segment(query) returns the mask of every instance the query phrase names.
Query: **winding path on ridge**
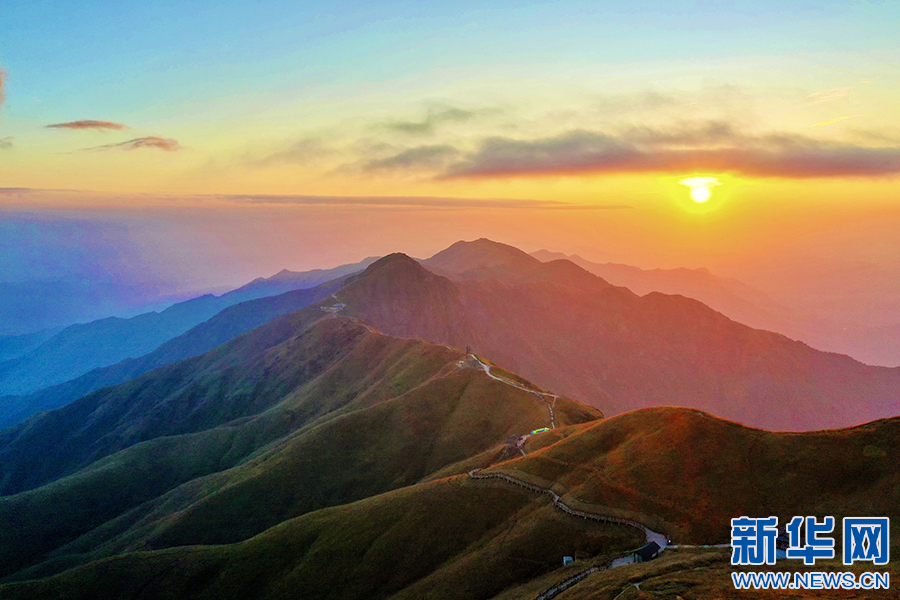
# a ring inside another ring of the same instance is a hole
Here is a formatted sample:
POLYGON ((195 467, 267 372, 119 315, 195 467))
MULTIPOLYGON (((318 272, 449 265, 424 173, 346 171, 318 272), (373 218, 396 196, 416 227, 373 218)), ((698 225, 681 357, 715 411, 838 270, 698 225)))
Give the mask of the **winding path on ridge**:
MULTIPOLYGON (((562 501, 561 496, 551 489, 538 486, 504 473, 496 471, 485 472, 480 469, 474 469, 468 472, 468 476, 473 479, 488 479, 495 478, 504 480, 540 494, 547 494, 550 498, 555 507, 570 515, 599 522, 624 525, 639 529, 645 534, 645 542, 657 542, 662 552, 668 545, 668 540, 666 536, 650 529, 644 525, 636 521, 628 519, 573 509, 562 501)), ((630 563, 613 561, 615 566, 630 563)))
POLYGON ((330 296, 335 302, 335 304, 330 306, 319 306, 320 310, 330 313, 330 317, 336 317, 337 313, 345 307, 345 304, 341 303, 337 298, 334 293, 330 296))
POLYGON ((491 366, 481 360, 477 355, 471 353, 468 355, 475 359, 487 375, 491 378, 516 388, 533 394, 546 404, 549 410, 550 418, 550 429, 556 429, 555 420, 554 407, 559 395, 546 392, 541 392, 532 388, 527 387, 511 380, 495 375, 491 371, 491 366), (552 397, 552 403, 546 399, 552 397))
MULTIPOLYGON (((667 537, 659 532, 655 532, 639 522, 628 519, 573 509, 562 501, 561 496, 551 489, 538 486, 504 473, 495 471, 485 472, 478 468, 468 472, 468 478, 481 480, 490 479, 500 479, 540 494, 547 494, 556 508, 572 516, 604 523, 624 525, 639 529, 645 534, 645 543, 656 542, 659 546, 661 552, 669 546, 667 537)), ((580 582, 592 573, 634 563, 634 553, 615 559, 608 564, 600 565, 596 564, 566 579, 555 584, 537 596, 535 600, 549 600, 570 587, 580 582)))
MULTIPOLYGON (((626 525, 641 530, 645 536, 645 543, 656 542, 661 552, 668 547, 679 547, 669 545, 667 537, 661 533, 653 531, 637 521, 573 509, 563 502, 559 494, 548 488, 542 488, 501 472, 484 472, 478 468, 468 472, 468 478, 481 480, 498 478, 540 494, 547 494, 556 508, 572 516, 605 523, 626 525)), ((537 596, 536 600, 549 600, 595 572, 634 563, 634 554, 630 554, 616 559, 605 565, 593 565, 557 583, 537 596)), ((551 429, 556 429, 554 407, 559 395, 536 390, 492 373, 491 366, 474 354, 470 353, 489 378, 535 395, 548 406, 551 429)), ((338 312, 346 306, 332 293, 335 304, 330 306, 320 306, 321 310, 329 313, 332 318, 336 317, 338 312)), ((367 329, 374 332, 372 328, 366 324, 367 329)))
MULTIPOLYGON (((547 494, 556 508, 572 516, 604 523, 625 525, 641 530, 645 537, 645 543, 654 542, 659 546, 659 552, 664 551, 669 545, 668 537, 652 530, 640 523, 633 520, 574 509, 561 500, 561 496, 551 489, 535 485, 502 472, 495 471, 485 472, 479 467, 468 472, 468 477, 472 479, 484 480, 489 479, 500 479, 540 494, 547 494)), ((580 582, 593 573, 635 563, 634 553, 630 553, 602 565, 595 564, 555 584, 537 596, 535 600, 549 600, 574 585, 580 582)), ((515 385, 506 379, 499 380, 515 385)), ((489 376, 495 377, 485 368, 489 376)))

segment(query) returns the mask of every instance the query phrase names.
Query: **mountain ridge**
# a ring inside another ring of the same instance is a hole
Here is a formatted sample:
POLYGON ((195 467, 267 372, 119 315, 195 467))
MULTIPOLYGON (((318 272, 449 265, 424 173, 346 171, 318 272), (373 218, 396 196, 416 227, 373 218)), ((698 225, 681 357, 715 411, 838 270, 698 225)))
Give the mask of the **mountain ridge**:
MULTIPOLYGON (((530 393, 490 378, 482 369, 461 364, 462 351, 417 340, 406 340, 378 334, 357 320, 310 307, 289 314, 201 356, 163 367, 132 381, 93 393, 62 409, 48 413, 0 436, 1 517, 7 525, 0 533, 0 561, 6 575, 47 562, 44 573, 84 557, 127 549, 237 542, 305 512, 352 501, 411 484, 444 467, 497 448, 507 436, 548 424, 547 406, 530 393), (269 500, 261 504, 253 500, 262 488, 269 500)), ((556 418, 562 425, 600 418, 598 411, 561 398, 556 401, 556 418)))
POLYGON ((148 312, 130 318, 108 317, 66 327, 20 354, 0 363, 0 396, 23 395, 77 378, 95 368, 112 365, 128 358, 140 357, 154 350, 167 341, 210 319, 221 311, 241 302, 282 294, 295 289, 311 288, 331 280, 343 277, 368 266, 375 259, 369 258, 358 263, 343 265, 332 269, 303 272, 283 271, 270 278, 259 278, 241 287, 217 296, 207 294, 175 304, 159 312, 148 312))
MULTIPOLYGON (((404 274, 403 293, 394 293, 395 286, 374 276, 384 263, 376 262, 367 271, 366 279, 356 279, 336 294, 346 305, 342 310, 391 335, 422 338, 459 347, 467 345, 531 379, 571 397, 580 398, 610 414, 653 405, 680 405, 698 408, 731 419, 774 430, 807 430, 846 426, 897 414, 900 369, 869 367, 847 357, 821 352, 779 334, 758 330, 739 324, 693 299, 654 293, 640 297, 625 288, 615 287, 570 263, 541 263, 530 257, 526 272, 512 273, 503 281, 493 278, 438 279, 409 267, 404 274)), ((458 262, 467 274, 465 259, 458 262)), ((451 262, 444 251, 443 264, 451 262)), ((452 248, 472 250, 458 244, 452 248)))

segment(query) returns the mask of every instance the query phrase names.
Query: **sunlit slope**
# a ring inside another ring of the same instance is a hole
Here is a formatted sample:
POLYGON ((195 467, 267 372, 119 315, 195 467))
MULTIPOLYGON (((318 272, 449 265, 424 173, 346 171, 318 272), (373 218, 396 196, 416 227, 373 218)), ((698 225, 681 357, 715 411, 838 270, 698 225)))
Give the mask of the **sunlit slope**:
MULTIPOLYGON (((488 266, 463 272, 466 277, 478 272, 490 278, 453 281, 432 273, 405 255, 389 255, 349 281, 337 293, 346 314, 355 315, 388 334, 416 337, 459 346, 471 343, 473 350, 548 388, 599 407, 608 415, 649 406, 681 405, 698 408, 751 425, 774 430, 809 430, 850 425, 900 414, 900 369, 869 367, 844 356, 820 352, 783 336, 741 325, 689 298, 653 293, 640 298, 624 288, 614 287, 567 261, 540 262, 516 250, 508 264, 523 271, 497 279, 505 267, 493 250, 485 261, 488 266)), ((451 264, 446 254, 442 265, 451 264)))
POLYGON ((692 410, 673 408, 655 408, 631 412, 578 428, 578 433, 515 460, 493 467, 503 471, 516 471, 559 484, 572 498, 628 512, 651 526, 655 525, 680 543, 728 543, 731 517, 776 515, 783 521, 796 515, 871 516, 900 517, 900 466, 895 459, 900 453, 900 417, 848 429, 798 433, 775 433, 746 427, 692 410))
MULTIPOLYGON (((548 406, 533 394, 495 380, 463 360, 461 351, 420 341, 387 337, 350 318, 323 318, 309 327, 307 319, 326 313, 311 308, 288 316, 203 356, 156 370, 134 381, 102 391, 37 420, 6 448, 8 484, 63 478, 0 499, 0 562, 4 576, 29 567, 28 578, 126 550, 241 541, 287 519, 324 507, 338 505, 416 483, 436 471, 481 454, 496 455, 507 436, 548 425, 548 406)), ((560 397, 554 410, 559 424, 586 422, 600 417, 595 410, 560 397)))

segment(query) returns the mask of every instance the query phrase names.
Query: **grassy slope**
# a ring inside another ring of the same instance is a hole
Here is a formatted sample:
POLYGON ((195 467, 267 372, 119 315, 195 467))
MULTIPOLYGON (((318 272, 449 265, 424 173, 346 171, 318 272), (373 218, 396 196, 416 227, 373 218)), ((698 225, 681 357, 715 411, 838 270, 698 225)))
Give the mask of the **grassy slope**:
POLYGON ((581 427, 581 433, 501 466, 502 470, 515 469, 562 485, 571 498, 656 517, 661 526, 679 543, 727 543, 731 517, 777 515, 783 521, 796 515, 881 516, 900 517, 900 470, 892 457, 900 456, 900 418, 884 420, 849 429, 802 433, 775 433, 749 428, 689 409, 659 408, 631 412, 581 427))
POLYGON ((415 486, 341 507, 321 510, 287 522, 245 542, 226 546, 194 547, 125 555, 69 571, 46 580, 0 586, 4 599, 61 597, 77 600, 83 598, 153 598, 242 599, 321 598, 363 599, 378 598, 489 598, 509 587, 556 568, 561 555, 577 545, 592 553, 626 550, 640 540, 630 528, 607 526, 586 527, 578 521, 556 517, 543 499, 528 493, 488 486, 477 486, 457 478, 415 486))
MULTIPOLYGON (((319 342, 304 344, 293 337, 250 364, 247 353, 216 357, 212 363, 230 374, 218 380, 202 369, 193 394, 178 396, 190 406, 185 420, 159 438, 124 446, 122 452, 49 486, 18 495, 4 518, 25 544, 42 539, 69 521, 59 518, 42 533, 33 528, 66 502, 65 496, 45 497, 43 513, 24 513, 44 492, 82 476, 131 473, 137 482, 181 472, 165 468, 168 459, 187 471, 218 453, 241 458, 174 487, 104 522, 50 557, 59 562, 35 568, 35 577, 91 560, 91 564, 43 580, 0 587, 0 597, 296 597, 489 597, 517 592, 510 586, 527 586, 574 544, 589 554, 630 547, 634 540, 612 530, 573 531, 571 523, 547 506, 547 501, 497 481, 481 485, 457 477, 423 483, 343 506, 318 510, 318 491, 335 503, 351 501, 355 490, 367 495, 393 477, 388 488, 456 472, 497 455, 493 434, 526 431, 530 419, 546 419, 545 408, 531 395, 493 381, 474 369, 442 371, 461 356, 458 352, 412 340, 392 340, 406 348, 429 347, 433 357, 447 355, 436 371, 419 370, 421 355, 365 353, 363 362, 318 353, 309 363, 308 379, 278 379, 278 366, 293 365, 296 348, 319 348, 324 335, 316 329, 319 342), (505 393, 522 402, 510 412, 527 419, 484 431, 468 446, 464 433, 478 431, 490 401, 505 393), (262 388, 248 388, 232 368, 252 364, 274 380, 262 388), (235 541, 308 509, 313 511, 270 528, 252 539, 219 546, 178 547, 141 553, 134 550, 171 545, 235 541), (230 429, 245 432, 255 435, 281 426, 294 433, 276 436, 265 443, 226 439, 230 429), (151 452, 163 467, 132 473, 148 459, 137 454, 129 464, 126 453, 154 449, 153 443, 178 444, 177 448, 151 452), (467 376, 486 386, 480 402, 467 401, 467 376), (246 400, 278 389, 280 400, 261 407, 246 400), (319 475, 322 459, 338 477, 319 475), (200 445, 189 435, 219 435, 200 445), (208 428, 182 432, 184 423, 208 428), (371 463, 373 445, 381 462, 371 463)), ((754 430, 687 409, 649 409, 535 436, 526 446, 532 454, 497 466, 564 487, 567 501, 605 506, 649 521, 681 542, 727 542, 728 518, 739 515, 898 515, 900 480, 896 463, 899 418, 847 430, 788 435, 754 430)), ((556 415, 570 411, 572 424, 593 418, 588 412, 562 400, 556 415)), ((368 332, 360 338, 374 343, 391 339, 368 332)), ((149 419, 137 431, 153 431, 161 422, 149 419)), ((328 319, 322 327, 351 324, 342 319, 328 319)), ((602 594, 624 591, 614 581, 602 594)))
MULTIPOLYGON (((0 560, 5 574, 40 563, 39 574, 128 549, 233 542, 245 539, 285 520, 319 508, 348 502, 414 483, 443 467, 496 448, 507 436, 547 424, 547 407, 532 395, 488 378, 480 369, 459 368, 460 351, 413 340, 401 340, 370 332, 363 324, 345 319, 325 319, 302 333, 260 353, 236 371, 235 354, 247 360, 251 340, 194 361, 165 369, 164 375, 109 389, 90 414, 105 414, 103 419, 86 419, 96 431, 118 440, 124 447, 93 462, 77 443, 89 436, 76 425, 68 438, 57 442, 87 464, 70 475, 38 488, 0 499, 0 560), (171 374, 192 373, 184 382, 171 374), (151 438, 130 445, 121 440, 134 439, 151 438), (121 419, 109 418, 125 406, 121 419)), ((564 424, 599 418, 595 410, 561 398, 556 418, 564 424)))
MULTIPOLYGON (((610 556, 639 544, 635 530, 586 523, 554 511, 546 498, 501 482, 473 482, 462 475, 410 486, 347 505, 315 511, 276 526, 251 539, 230 545, 181 547, 145 553, 126 553, 45 579, 0 587, 3 598, 133 598, 140 592, 143 598, 341 598, 530 598, 585 565, 557 569, 560 555, 610 556)), ((658 511, 674 528, 677 542, 727 542, 728 518, 735 515, 885 515, 897 518, 898 468, 886 457, 896 455, 898 418, 848 430, 785 435, 750 429, 684 409, 648 409, 606 420, 563 428, 532 448, 530 455, 491 467, 545 479, 566 490, 565 500, 595 501, 627 512, 658 511), (748 482, 746 473, 759 474, 748 482)), ((682 598, 732 597, 726 551, 685 550, 665 553, 661 560, 593 575, 567 593, 573 598, 682 598)), ((791 561, 778 568, 800 568, 791 561)), ((823 569, 843 569, 829 562, 823 569)), ((739 597, 776 597, 748 594, 739 597)))

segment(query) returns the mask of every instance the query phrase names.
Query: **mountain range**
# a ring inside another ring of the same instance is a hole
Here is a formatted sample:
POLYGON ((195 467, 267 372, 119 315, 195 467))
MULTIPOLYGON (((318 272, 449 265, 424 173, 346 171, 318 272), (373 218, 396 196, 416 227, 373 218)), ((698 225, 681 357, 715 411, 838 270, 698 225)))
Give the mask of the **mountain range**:
POLYGON ((592 566, 598 569, 565 594, 584 598, 715 597, 731 593, 727 549, 699 547, 727 543, 731 518, 742 515, 894 516, 893 540, 897 540, 900 470, 893 459, 900 450, 900 369, 874 367, 736 322, 696 300, 657 292, 640 295, 611 283, 566 259, 543 261, 511 247, 484 239, 456 244, 425 261, 394 253, 316 286, 234 304, 141 357, 121 361, 18 400, 42 412, 0 432, 0 598, 477 598, 503 600, 532 598, 592 566), (608 568, 652 537, 678 545, 648 564, 608 568), (562 556, 575 557, 576 564, 562 567, 562 556))
POLYGON ((391 335, 419 337, 460 347, 467 345, 549 388, 599 407, 608 415, 649 406, 690 406, 750 425, 775 430, 804 430, 848 426, 897 414, 900 370, 866 366, 845 356, 821 352, 779 334, 753 329, 735 322, 695 300, 656 293, 638 296, 626 288, 616 287, 565 260, 544 263, 510 246, 480 240, 456 244, 420 264, 402 255, 389 256, 348 281, 335 295, 347 305, 344 311, 391 335))
MULTIPOLYGON (((645 409, 606 419, 592 408, 564 398, 555 399, 555 429, 532 435, 511 459, 503 440, 548 424, 549 414, 536 386, 504 370, 488 373, 482 358, 429 342, 384 336, 357 320, 312 307, 284 316, 209 353, 159 369, 130 382, 102 390, 28 424, 4 432, 0 546, 3 598, 292 598, 374 598, 533 598, 547 585, 574 572, 558 567, 562 555, 574 555, 586 564, 607 561, 640 545, 644 536, 632 526, 579 520, 556 509, 547 497, 497 479, 473 479, 470 470, 510 475, 538 488, 551 488, 577 510, 635 521, 662 532, 681 545, 727 542, 728 520, 738 514, 891 514, 900 501, 900 474, 891 458, 898 450, 900 418, 841 431, 786 434, 752 429, 686 408, 645 409)), ((667 551, 682 571, 721 566, 727 555, 686 549, 667 551)), ((625 580, 603 599, 632 586, 625 580)))
MULTIPOLYGON (((807 283, 812 289, 779 295, 777 300, 736 279, 714 275, 707 269, 642 269, 624 264, 591 262, 579 256, 543 250, 531 254, 543 262, 564 259, 569 260, 614 285, 626 287, 639 295, 656 292, 693 298, 736 321, 755 328, 777 332, 809 344, 817 349, 848 355, 866 364, 881 366, 900 366, 900 324, 896 323, 896 288, 892 279, 866 265, 853 272, 824 274, 807 283), (879 278, 887 279, 874 298, 867 298, 866 293, 879 278), (842 294, 834 280, 842 280, 848 289, 842 294), (870 322, 864 318, 870 313, 874 321, 870 322), (867 311, 866 304, 875 305, 867 311)), ((772 286, 782 289, 789 278, 785 277, 772 286)))
POLYGON ((63 328, 42 339, 41 334, 26 336, 10 336, 5 344, 0 343, 0 350, 7 349, 0 365, 0 396, 25 394, 75 378, 95 368, 110 365, 130 357, 139 357, 155 349, 161 344, 206 321, 224 309, 241 302, 280 294, 297 289, 314 287, 322 283, 342 277, 365 268, 376 259, 370 258, 358 263, 339 266, 333 269, 304 272, 282 271, 267 279, 259 278, 239 288, 218 296, 206 295, 175 304, 160 312, 149 312, 129 318, 110 317, 63 328))

